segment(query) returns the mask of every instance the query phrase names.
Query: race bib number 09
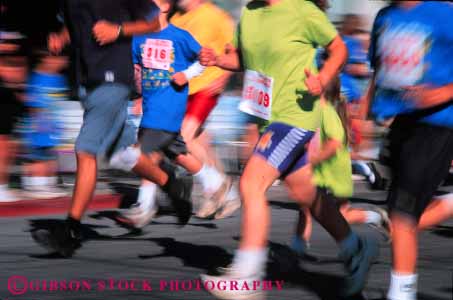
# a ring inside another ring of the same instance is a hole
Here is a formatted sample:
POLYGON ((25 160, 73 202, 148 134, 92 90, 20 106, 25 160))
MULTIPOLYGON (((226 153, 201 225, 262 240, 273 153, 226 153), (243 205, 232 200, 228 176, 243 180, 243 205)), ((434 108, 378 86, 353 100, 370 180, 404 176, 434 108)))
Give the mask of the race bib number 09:
POLYGON ((169 70, 172 62, 171 60, 171 56, 173 49, 173 42, 169 40, 151 39, 147 39, 144 45, 142 55, 142 62, 144 67, 146 68, 164 70, 169 70))
POLYGON ((242 97, 242 100, 239 106, 239 109, 244 112, 258 117, 266 120, 270 120, 271 116, 272 98, 273 80, 274 79, 270 77, 255 71, 247 70, 244 77, 244 85, 242 97))

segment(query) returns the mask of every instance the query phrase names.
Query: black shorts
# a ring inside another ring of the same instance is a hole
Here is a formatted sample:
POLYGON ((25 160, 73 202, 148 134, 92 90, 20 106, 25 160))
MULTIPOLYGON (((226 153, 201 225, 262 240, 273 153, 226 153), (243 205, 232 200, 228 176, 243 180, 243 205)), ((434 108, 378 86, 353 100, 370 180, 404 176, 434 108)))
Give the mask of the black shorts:
POLYGON ((187 154, 187 148, 183 138, 179 133, 170 132, 162 130, 144 128, 139 129, 138 137, 142 152, 148 154, 153 152, 160 151, 164 153, 167 157, 173 160, 180 154, 187 154))
POLYGON ((435 126, 419 122, 415 118, 408 116, 398 116, 392 124, 388 137, 389 163, 392 173, 392 182, 388 199, 390 211, 396 211, 410 216, 414 218, 418 221, 421 215, 430 202, 434 194, 442 181, 448 174, 453 157, 453 130, 443 127, 435 126))
POLYGON ((16 123, 18 119, 22 114, 24 110, 23 104, 19 101, 15 95, 13 90, 3 87, 0 81, 0 135, 9 135, 12 133, 16 123))

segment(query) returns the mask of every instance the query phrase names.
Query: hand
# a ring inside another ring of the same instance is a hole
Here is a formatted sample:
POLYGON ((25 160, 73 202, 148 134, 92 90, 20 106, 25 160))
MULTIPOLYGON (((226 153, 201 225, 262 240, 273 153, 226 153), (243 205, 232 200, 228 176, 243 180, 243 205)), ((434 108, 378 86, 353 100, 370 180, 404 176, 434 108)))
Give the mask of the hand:
POLYGON ((119 37, 120 33, 120 25, 115 24, 102 20, 96 23, 93 28, 93 34, 96 40, 101 46, 104 45, 115 42, 119 37))
POLYGON ((187 84, 188 82, 187 78, 183 72, 177 72, 179 73, 175 73, 172 77, 172 80, 175 84, 179 86, 183 86, 187 84))
POLYGON ((413 101, 417 108, 426 108, 438 105, 447 102, 453 98, 453 88, 451 85, 443 86, 438 88, 434 88, 428 85, 422 84, 424 85, 420 85, 405 87, 406 92, 404 97, 408 100, 413 101))
POLYGON ((316 166, 319 162, 319 155, 321 148, 321 144, 320 133, 319 128, 315 133, 314 135, 307 146, 307 162, 313 166, 316 166))
POLYGON ((56 33, 51 33, 48 37, 48 48, 51 53, 56 55, 60 54, 63 49, 65 46, 65 39, 62 34, 56 33))
POLYGON ((217 62, 217 55, 216 55, 214 50, 210 48, 207 48, 203 47, 200 52, 199 56, 199 60, 201 65, 209 67, 210 66, 216 66, 217 62))
POLYGON ((219 95, 225 90, 225 88, 229 81, 230 75, 229 73, 222 75, 221 77, 213 81, 207 89, 205 89, 205 93, 210 96, 214 96, 219 95))
POLYGON ((305 83, 307 87, 309 93, 314 96, 320 96, 323 92, 323 88, 321 80, 319 75, 316 75, 312 74, 310 70, 306 69, 305 70, 305 74, 306 76, 305 83))

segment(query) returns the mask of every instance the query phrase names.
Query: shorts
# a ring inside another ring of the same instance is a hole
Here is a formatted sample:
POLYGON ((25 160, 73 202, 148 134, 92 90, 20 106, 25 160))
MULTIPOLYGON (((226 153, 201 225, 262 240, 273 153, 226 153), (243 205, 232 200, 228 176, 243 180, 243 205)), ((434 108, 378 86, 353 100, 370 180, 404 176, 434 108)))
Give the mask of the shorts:
POLYGON ((281 123, 271 123, 263 133, 255 148, 254 153, 259 155, 265 159, 268 163, 280 172, 282 178, 284 178, 290 174, 298 170, 307 164, 306 147, 314 135, 314 132, 281 123))
POLYGON ((27 152, 25 155, 25 159, 30 162, 51 161, 57 160, 57 156, 56 152, 53 147, 31 147, 27 152))
POLYGON ((23 114, 24 110, 24 106, 21 101, 19 101, 15 95, 13 90, 2 86, 0 81, 0 135, 8 135, 12 134, 16 123, 19 117, 23 114))
POLYGON ((187 108, 185 116, 188 117, 194 118, 200 122, 200 124, 204 124, 204 123, 213 109, 214 109, 217 104, 220 95, 210 95, 203 91, 201 91, 196 93, 189 96, 187 103, 187 108))
POLYGON ((188 153, 186 145, 182 136, 178 133, 170 132, 162 130, 156 129, 144 128, 140 128, 138 135, 140 145, 143 153, 148 154, 153 152, 160 151, 164 153, 166 157, 172 160, 176 158, 179 155, 188 153))
POLYGON ((128 114, 127 110, 130 93, 130 89, 126 85, 115 83, 105 83, 88 92, 88 94, 80 101, 84 109, 83 124, 76 142, 75 148, 76 152, 86 152, 95 155, 102 154, 109 157, 115 152, 130 145, 135 144, 136 140, 136 132, 133 126, 127 122, 127 118, 128 114))
POLYGON ((388 199, 390 210, 399 212, 414 218, 418 221, 421 215, 430 202, 438 187, 448 174, 453 156, 453 130, 445 127, 440 127, 418 122, 416 118, 409 116, 398 116, 392 124, 388 137, 389 162, 392 173, 392 182, 388 199))

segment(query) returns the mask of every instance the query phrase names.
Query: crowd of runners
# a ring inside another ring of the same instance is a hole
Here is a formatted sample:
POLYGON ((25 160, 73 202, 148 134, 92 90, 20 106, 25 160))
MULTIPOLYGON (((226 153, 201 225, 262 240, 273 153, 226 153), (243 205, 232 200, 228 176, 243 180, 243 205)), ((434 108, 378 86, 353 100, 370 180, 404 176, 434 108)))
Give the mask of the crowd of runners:
MULTIPOLYGON (((108 162, 110 168, 136 174, 141 180, 136 203, 121 213, 121 220, 135 228, 147 227, 158 211, 157 193, 159 189, 170 199, 180 225, 187 225, 193 214, 200 219, 223 219, 241 210, 242 223, 239 246, 230 265, 219 276, 201 275, 201 280, 251 282, 265 278, 268 255, 267 246, 271 220, 267 191, 273 184, 284 184, 290 197, 301 206, 290 246, 301 257, 307 255, 312 233, 312 220, 316 220, 335 240, 346 274, 340 297, 347 298, 361 293, 365 286, 370 267, 379 255, 379 244, 374 238, 357 234, 349 224, 370 224, 385 234, 392 248, 393 258, 387 300, 413 300, 417 293, 417 236, 419 231, 437 225, 453 216, 453 195, 437 195, 437 190, 449 173, 453 156, 453 63, 450 58, 453 47, 453 5, 443 1, 394 1, 377 13, 371 33, 364 32, 360 16, 346 15, 337 29, 326 16, 329 0, 251 0, 243 8, 238 24, 224 11, 208 0, 73 0, 51 1, 46 5, 33 3, 26 14, 19 0, 0 0, 0 98, 2 105, 0 121, 0 202, 18 201, 20 197, 8 187, 10 165, 20 157, 22 171, 20 195, 35 198, 55 198, 67 194, 59 185, 56 150, 61 140, 62 129, 55 106, 56 102, 78 99, 84 112, 82 125, 74 147, 77 166, 71 204, 63 226, 32 232, 37 243, 65 257, 72 257, 82 245, 81 221, 94 195, 101 160, 108 162), (208 119, 233 76, 241 78, 243 92, 237 113, 246 118, 243 153, 240 158, 244 166, 238 181, 222 167, 222 162, 216 157, 205 128, 208 119), (353 174, 362 175, 371 189, 388 190, 388 210, 376 207, 368 210, 352 207, 347 200, 353 196, 353 174), (373 122, 385 131, 379 161, 389 169, 391 176, 386 180, 363 150, 372 140, 373 122), (127 120, 130 102, 142 117, 137 129, 127 120), (201 187, 200 205, 194 210, 192 193, 194 181, 201 187)), ((261 290, 211 290, 220 299, 262 299, 261 290)))

